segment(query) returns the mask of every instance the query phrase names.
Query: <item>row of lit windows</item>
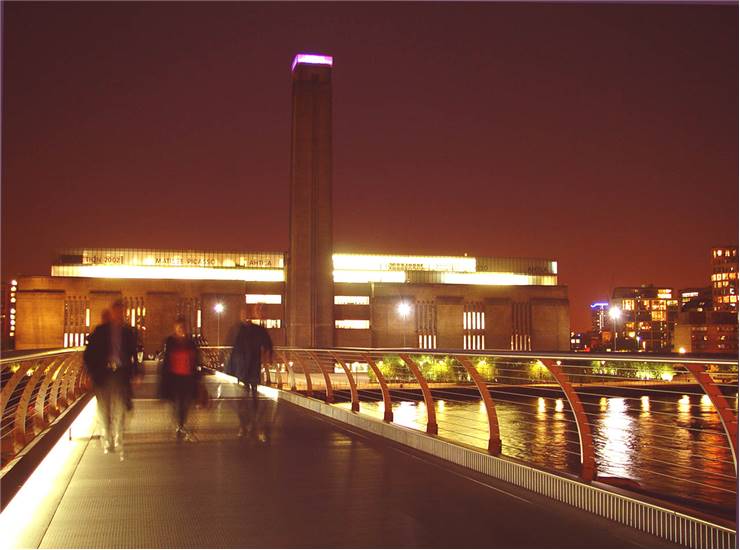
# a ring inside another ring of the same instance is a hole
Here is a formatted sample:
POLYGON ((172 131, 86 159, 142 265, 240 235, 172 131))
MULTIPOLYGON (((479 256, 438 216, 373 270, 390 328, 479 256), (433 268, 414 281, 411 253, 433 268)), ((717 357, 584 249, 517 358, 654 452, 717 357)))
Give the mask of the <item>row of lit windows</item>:
POLYGON ((469 335, 464 335, 463 344, 463 349, 470 350, 481 350, 485 349, 485 334, 471 334, 469 335))
POLYGON ((334 305, 369 305, 370 301, 370 296, 334 296, 334 305))
POLYGON ((268 329, 278 329, 282 327, 282 323, 281 319, 260 319, 256 320, 253 320, 254 323, 268 329))
POLYGON ((737 280, 737 272, 721 272, 719 273, 715 273, 711 275, 711 281, 716 281, 737 280))
POLYGON ((423 334, 419 334, 418 337, 419 345, 418 343, 420 349, 436 349, 437 343, 436 335, 423 334))
POLYGON ((737 255, 737 249, 717 249, 713 251, 713 257, 736 257, 737 255))
POLYGON ((370 320, 346 319, 342 320, 335 320, 335 328, 340 329, 370 329, 370 320))
POLYGON ((77 347, 84 346, 86 343, 87 333, 71 333, 65 332, 63 340, 64 348, 73 347, 77 347))
POLYGON ((248 304, 282 304, 282 294, 245 294, 245 302, 248 304))
POLYGON ((738 285, 736 285, 731 281, 724 280, 726 281, 717 281, 712 284, 715 289, 724 288, 728 287, 733 288, 738 285))
POLYGON ((465 311, 463 317, 463 326, 464 330, 485 330, 485 312, 481 311, 465 311))

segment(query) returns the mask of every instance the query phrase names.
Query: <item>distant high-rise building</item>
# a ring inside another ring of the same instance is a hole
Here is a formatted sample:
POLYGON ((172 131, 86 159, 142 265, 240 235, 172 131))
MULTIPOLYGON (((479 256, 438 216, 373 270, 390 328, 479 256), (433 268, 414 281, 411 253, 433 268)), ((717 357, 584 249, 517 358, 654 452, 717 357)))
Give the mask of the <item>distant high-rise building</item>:
POLYGON ((609 308, 609 302, 595 302, 590 305, 592 332, 598 334, 608 329, 609 318, 608 314, 609 308))
POLYGON ((286 310, 288 345, 299 347, 331 347, 334 343, 334 296, 332 254, 332 74, 333 58, 325 55, 297 54, 292 65, 292 126, 290 182, 290 247, 288 259, 286 310))
POLYGON ((682 312, 689 311, 697 311, 695 312, 709 311, 713 309, 712 292, 712 287, 693 287, 679 290, 680 300, 680 309, 682 312))
POLYGON ((733 246, 717 247, 712 250, 712 273, 711 277, 712 287, 712 296, 715 311, 738 312, 738 264, 737 245, 733 246))
POLYGON ((616 350, 625 350, 655 352, 670 352, 672 345, 672 334, 679 308, 679 303, 672 288, 649 285, 644 285, 639 287, 619 287, 614 289, 610 306, 618 308, 619 313, 616 319, 616 350))
POLYGON ((587 332, 571 332, 570 337, 570 347, 571 351, 577 352, 590 351, 591 334, 587 332))

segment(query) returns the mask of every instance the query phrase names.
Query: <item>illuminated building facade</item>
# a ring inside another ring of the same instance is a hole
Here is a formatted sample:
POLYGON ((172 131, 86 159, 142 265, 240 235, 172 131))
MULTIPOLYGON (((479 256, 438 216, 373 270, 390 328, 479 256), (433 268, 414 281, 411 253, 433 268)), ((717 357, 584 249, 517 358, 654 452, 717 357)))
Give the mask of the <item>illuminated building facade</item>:
MULTIPOLYGON (((566 350, 570 349, 567 288, 558 285, 556 261, 540 259, 333 254, 332 338, 337 347, 391 347, 529 350, 566 350), (404 314, 399 311, 399 304, 409 305, 404 314)), ((228 328, 236 324, 242 303, 262 303, 262 321, 278 345, 287 343, 287 273, 289 268, 283 253, 215 252, 133 249, 76 249, 62 251, 51 268, 51 277, 23 277, 19 279, 18 305, 18 349, 34 349, 82 345, 86 336, 100 321, 102 311, 115 299, 124 299, 127 322, 137 328, 147 354, 159 350, 176 315, 188 317, 193 334, 204 337, 212 345, 226 343, 228 328), (224 306, 221 312, 215 312, 216 303, 224 306)))
POLYGON ((605 330, 608 330, 609 316, 609 302, 595 302, 590 305, 590 309, 592 328, 592 333, 599 334, 605 330))
POLYGON ((737 246, 727 246, 725 247, 717 247, 712 250, 712 272, 711 276, 712 288, 712 296, 715 311, 725 311, 738 313, 738 265, 737 246))
POLYGON ((124 301, 127 321, 136 329, 147 354, 159 349, 178 314, 189 319, 192 333, 215 345, 228 343, 228 330, 237 324, 243 303, 263 304, 260 322, 271 332, 275 344, 299 347, 395 347, 524 350, 569 350, 568 290, 557 282, 557 263, 551 260, 454 256, 366 255, 332 253, 332 57, 313 54, 298 54, 292 64, 292 115, 289 218, 290 240, 287 252, 206 252, 189 250, 79 249, 63 251, 51 268, 51 277, 19 277, 17 349, 33 349, 80 345, 100 319, 102 311, 118 298, 124 301))
POLYGON ((614 289, 609 308, 618 307, 619 314, 616 320, 610 319, 610 323, 616 327, 616 351, 671 352, 674 326, 677 319, 679 304, 673 289, 665 287, 656 287, 652 285, 645 285, 638 287, 619 287, 614 289))

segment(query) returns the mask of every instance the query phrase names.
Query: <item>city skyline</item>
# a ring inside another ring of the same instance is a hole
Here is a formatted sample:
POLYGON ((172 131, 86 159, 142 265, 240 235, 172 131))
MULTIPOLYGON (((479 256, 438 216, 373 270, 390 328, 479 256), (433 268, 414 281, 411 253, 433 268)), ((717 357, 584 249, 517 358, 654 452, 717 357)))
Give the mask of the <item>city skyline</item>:
POLYGON ((724 69, 734 59, 737 28, 727 15, 734 6, 572 6, 430 5, 397 7, 393 24, 383 25, 384 7, 345 7, 331 11, 317 6, 239 5, 202 8, 190 5, 174 14, 161 6, 66 6, 6 5, 3 221, 3 276, 47 274, 52 254, 61 247, 76 246, 287 250, 289 130, 290 62, 298 51, 326 52, 335 58, 334 137, 335 252, 551 257, 558 261, 561 282, 569 287, 572 329, 588 327, 588 304, 608 297, 614 287, 654 283, 672 287, 709 286, 711 248, 737 241, 737 73, 724 69), (508 28, 518 21, 540 40, 523 43, 508 28), (443 25, 448 17, 468 24, 465 39, 443 25), (361 47, 362 26, 376 30, 374 43, 361 47), (212 44, 184 50, 180 35, 212 44), (243 30, 270 27, 263 43, 243 30), (407 22, 415 32, 415 47, 401 30, 407 22), (114 205, 117 221, 107 224, 106 206, 114 205), (174 212, 162 207, 173 196, 180 199, 174 212), (490 31, 495 45, 483 46, 490 31), (569 23, 560 28, 548 18, 569 23), (96 56, 84 54, 93 43, 96 56))

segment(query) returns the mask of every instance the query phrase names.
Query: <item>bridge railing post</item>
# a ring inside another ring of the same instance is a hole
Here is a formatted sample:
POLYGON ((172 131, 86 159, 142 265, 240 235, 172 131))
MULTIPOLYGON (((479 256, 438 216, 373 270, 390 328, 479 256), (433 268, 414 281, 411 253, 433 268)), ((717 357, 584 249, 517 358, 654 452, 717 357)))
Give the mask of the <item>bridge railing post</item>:
POLYGON ((483 378, 477 370, 468 356, 458 355, 456 358, 466 370, 475 384, 480 394, 486 409, 489 427, 489 442, 488 449, 491 454, 496 455, 501 454, 502 446, 500 435, 499 425, 494 401, 483 378))
POLYGON ((334 397, 332 384, 329 373, 328 374, 327 370, 320 360, 313 351, 308 351, 307 354, 311 360, 315 363, 320 370, 323 376, 325 383, 325 387, 326 391, 325 395, 325 399, 327 403, 334 403, 334 397))
POLYGON ((359 412, 360 408, 359 396, 356 382, 344 359, 336 353, 332 352, 330 354, 334 361, 340 365, 344 372, 349 384, 351 396, 351 409, 355 412, 359 412))
POLYGON ((436 413, 434 405, 433 397, 427 382, 423 376, 417 364, 413 361, 409 354, 400 354, 400 358, 402 359, 418 382, 421 389, 427 412, 427 433, 437 435, 438 433, 438 426, 436 418, 436 413))
POLYGON ((571 383, 568 376, 560 366, 557 361, 549 359, 542 359, 541 361, 552 375, 555 379, 563 391, 569 404, 575 418, 579 439, 581 466, 580 477, 585 481, 593 481, 597 475, 596 466, 595 453, 591 428, 581 400, 571 383))
POLYGON ((392 401, 388 385, 385 377, 373 358, 368 354, 364 354, 363 356, 367 362, 370 369, 372 370, 376 377, 380 386, 384 405, 384 415, 383 420, 386 422, 393 422, 393 418, 392 401))
POLYGON ((701 387, 710 400, 718 414, 722 424, 724 431, 729 443, 736 475, 738 471, 738 419, 726 399, 717 385, 711 377, 706 371, 706 365, 688 363, 683 365, 701 387))

